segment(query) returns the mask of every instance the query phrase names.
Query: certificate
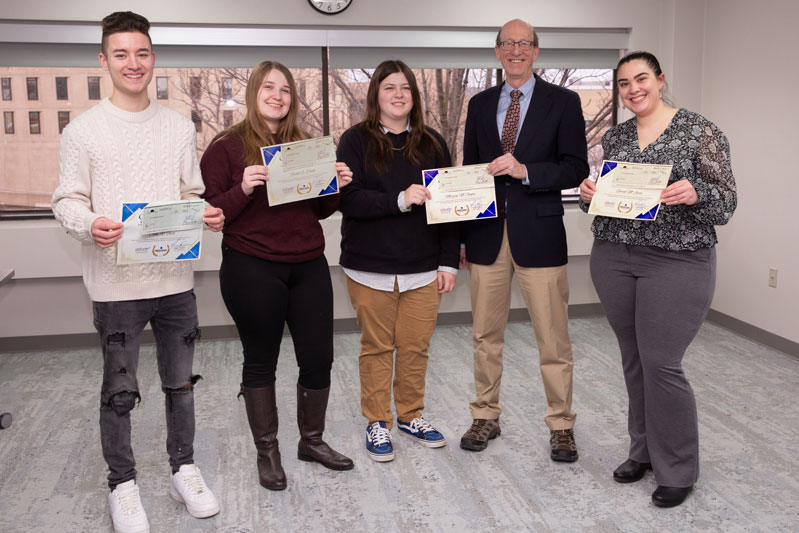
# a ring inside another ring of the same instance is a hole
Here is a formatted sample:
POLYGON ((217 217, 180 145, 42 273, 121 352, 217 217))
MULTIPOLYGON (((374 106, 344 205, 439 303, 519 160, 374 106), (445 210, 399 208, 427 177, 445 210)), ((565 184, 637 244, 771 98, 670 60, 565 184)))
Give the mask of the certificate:
POLYGON ((487 164, 480 164, 458 167, 425 170, 422 172, 423 184, 431 192, 431 198, 425 202, 426 211, 428 224, 432 224, 497 217, 494 177, 485 171, 487 164))
MULTIPOLYGON (((122 203, 122 221, 124 225, 121 237, 117 242, 117 264, 122 265, 168 261, 196 260, 200 258, 203 224, 186 228, 152 233, 145 233, 143 219, 147 218, 144 213, 148 206, 160 207, 164 205, 173 205, 178 202, 162 203, 122 203)), ((200 205, 204 205, 203 201, 199 200, 200 205)), ((155 217, 159 222, 162 218, 155 217)))
POLYGON ((260 148, 264 164, 269 168, 266 188, 269 204, 273 206, 338 193, 338 184, 335 166, 336 158, 334 141, 331 136, 316 138, 260 148))
POLYGON ((661 203, 660 196, 668 183, 673 165, 646 164, 612 161, 603 161, 600 175, 596 183, 596 190, 587 213, 598 215, 626 219, 655 220, 661 203))

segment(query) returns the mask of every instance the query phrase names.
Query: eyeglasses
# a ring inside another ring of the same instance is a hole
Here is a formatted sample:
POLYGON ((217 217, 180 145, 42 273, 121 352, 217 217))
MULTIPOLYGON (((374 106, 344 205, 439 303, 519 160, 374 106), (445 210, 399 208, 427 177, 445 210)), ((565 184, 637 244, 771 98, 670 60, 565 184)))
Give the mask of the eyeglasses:
POLYGON ((535 42, 526 40, 518 41, 512 41, 509 40, 498 43, 499 48, 505 51, 512 51, 517 44, 521 51, 529 51, 535 47, 535 42))

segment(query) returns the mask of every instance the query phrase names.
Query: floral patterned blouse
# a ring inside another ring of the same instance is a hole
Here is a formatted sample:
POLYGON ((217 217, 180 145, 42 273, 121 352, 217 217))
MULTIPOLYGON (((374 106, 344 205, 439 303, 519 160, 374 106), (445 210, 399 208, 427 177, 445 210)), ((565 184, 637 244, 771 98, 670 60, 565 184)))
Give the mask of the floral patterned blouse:
MULTIPOLYGON (((695 206, 662 204, 655 221, 633 220, 596 216, 592 225, 592 230, 596 238, 616 243, 658 247, 669 250, 695 250, 714 246, 718 242, 714 225, 723 225, 729 221, 737 205, 736 187, 731 167, 729 144, 724 134, 711 122, 699 114, 680 108, 669 125, 659 137, 642 151, 639 150, 636 119, 632 118, 608 130, 603 137, 604 159, 636 163, 673 164, 669 184, 686 178, 697 192, 699 200, 695 206)), ((587 212, 588 206, 580 200, 580 208, 587 212)))

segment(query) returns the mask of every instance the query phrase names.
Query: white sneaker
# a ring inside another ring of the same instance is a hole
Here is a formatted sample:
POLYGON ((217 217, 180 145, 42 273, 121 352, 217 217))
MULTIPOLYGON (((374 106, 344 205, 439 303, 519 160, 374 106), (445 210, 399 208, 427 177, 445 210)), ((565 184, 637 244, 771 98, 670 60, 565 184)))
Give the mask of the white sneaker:
POLYGON ((136 485, 135 480, 131 480, 124 483, 117 485, 113 491, 109 494, 109 502, 114 530, 118 533, 149 533, 150 529, 148 520, 140 499, 138 486, 136 485))
POLYGON ((181 465, 178 472, 172 475, 171 481, 170 494, 175 500, 186 505, 188 513, 195 518, 206 518, 219 513, 220 509, 217 499, 205 483, 198 467, 193 464, 181 465))

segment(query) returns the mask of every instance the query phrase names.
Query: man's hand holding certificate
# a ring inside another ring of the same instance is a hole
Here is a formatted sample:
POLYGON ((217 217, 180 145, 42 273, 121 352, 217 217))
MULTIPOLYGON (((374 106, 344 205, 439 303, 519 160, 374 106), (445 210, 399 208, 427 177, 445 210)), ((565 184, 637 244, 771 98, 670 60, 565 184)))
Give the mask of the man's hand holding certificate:
POLYGON ((266 187, 269 205, 273 206, 338 193, 340 188, 337 179, 335 145, 331 136, 316 138, 260 148, 264 164, 268 169, 268 179, 266 187))
POLYGON ((144 203, 126 203, 122 205, 122 221, 125 227, 117 244, 117 261, 118 265, 165 261, 194 260, 200 258, 205 202, 200 199, 183 201, 144 203))
POLYGON ((603 161, 600 175, 596 183, 596 190, 591 201, 588 213, 598 215, 626 219, 655 220, 661 203, 661 194, 668 184, 673 165, 644 164, 612 161, 603 161))
POLYGON ((425 187, 430 191, 431 197, 425 204, 428 224, 431 224, 487 218, 493 218, 497 216, 494 182, 494 178, 486 172, 487 163, 460 167, 424 170, 422 174, 425 187))

